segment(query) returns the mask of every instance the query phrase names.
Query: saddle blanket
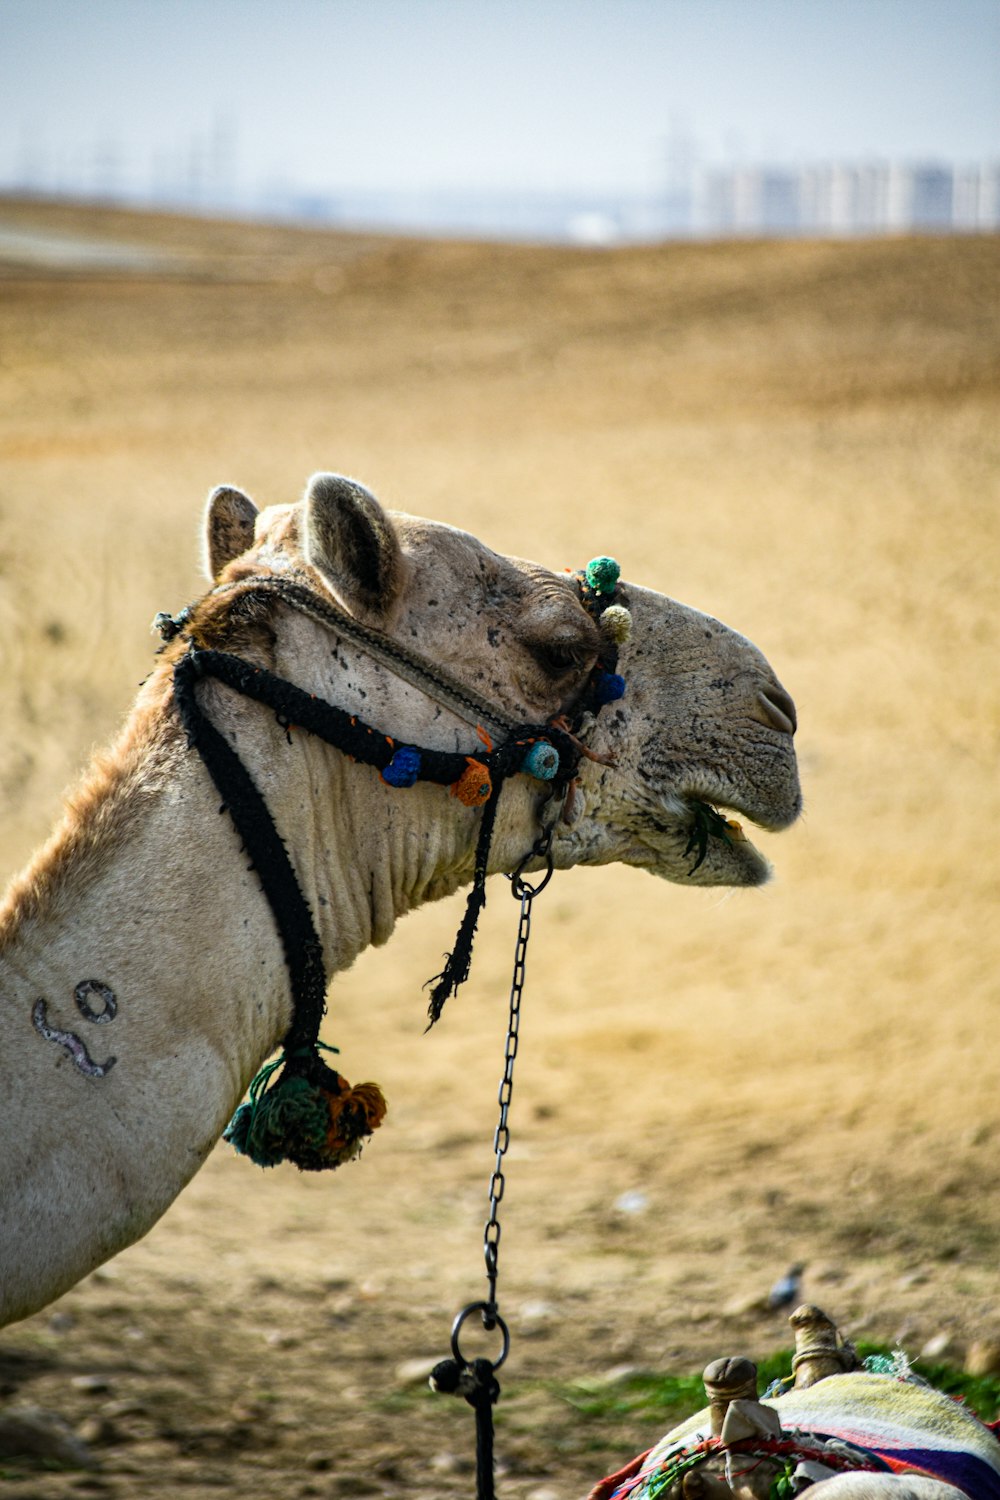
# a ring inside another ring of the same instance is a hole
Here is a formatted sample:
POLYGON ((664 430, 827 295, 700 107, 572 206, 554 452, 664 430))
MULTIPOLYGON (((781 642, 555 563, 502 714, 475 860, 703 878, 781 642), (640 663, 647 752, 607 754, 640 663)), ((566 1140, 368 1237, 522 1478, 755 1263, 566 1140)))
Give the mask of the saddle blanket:
MULTIPOLYGON (((860 1372, 830 1376, 803 1390, 793 1389, 763 1402, 779 1415, 784 1433, 792 1438, 796 1431, 842 1440, 877 1456, 891 1471, 920 1473, 950 1483, 972 1500, 1000 1500, 1000 1441, 995 1433, 958 1401, 913 1378, 860 1372)), ((648 1454, 615 1477, 621 1481, 612 1490, 599 1486, 593 1493, 611 1500, 645 1500, 657 1489, 656 1480, 673 1453, 690 1448, 711 1436, 709 1412, 706 1408, 667 1434, 648 1454)))

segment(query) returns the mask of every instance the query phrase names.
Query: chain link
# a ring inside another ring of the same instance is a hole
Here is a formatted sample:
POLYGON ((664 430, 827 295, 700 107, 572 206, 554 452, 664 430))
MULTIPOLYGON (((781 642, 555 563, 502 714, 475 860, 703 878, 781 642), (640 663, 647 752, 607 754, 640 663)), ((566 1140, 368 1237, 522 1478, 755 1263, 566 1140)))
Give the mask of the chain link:
POLYGON ((526 957, 531 928, 532 901, 548 883, 553 871, 551 845, 553 829, 550 825, 511 878, 512 895, 521 902, 511 986, 503 1072, 498 1091, 499 1117, 493 1142, 496 1160, 489 1184, 489 1214, 484 1231, 484 1254, 489 1290, 488 1300, 482 1312, 483 1326, 489 1331, 497 1324, 497 1297, 496 1293, 501 1229, 499 1210, 505 1191, 504 1159, 510 1144, 509 1110, 512 1096, 514 1068, 518 1047, 522 997, 526 971, 526 957), (523 871, 526 864, 537 856, 546 860, 546 867, 541 879, 534 884, 524 878, 523 871))

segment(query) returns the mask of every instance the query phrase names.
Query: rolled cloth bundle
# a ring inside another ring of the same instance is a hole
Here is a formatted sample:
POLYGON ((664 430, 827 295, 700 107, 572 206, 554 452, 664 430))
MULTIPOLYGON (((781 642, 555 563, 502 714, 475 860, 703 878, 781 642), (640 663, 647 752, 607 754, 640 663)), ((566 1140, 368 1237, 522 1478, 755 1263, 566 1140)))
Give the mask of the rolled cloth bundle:
MULTIPOLYGON (((904 1370, 899 1374, 862 1371, 831 1375, 804 1389, 793 1389, 760 1403, 780 1417, 782 1438, 794 1445, 797 1436, 838 1440, 870 1455, 882 1472, 857 1475, 856 1484, 864 1482, 873 1499, 902 1500, 900 1487, 890 1482, 893 1475, 912 1476, 913 1497, 948 1497, 949 1491, 918 1484, 918 1476, 938 1481, 971 1500, 1000 1500, 1000 1442, 994 1432, 957 1401, 912 1377, 904 1370)), ((673 1481, 689 1464, 683 1456, 702 1450, 706 1459, 713 1441, 711 1408, 706 1408, 672 1430, 642 1459, 621 1472, 612 1488, 598 1485, 592 1495, 600 1500, 655 1500, 673 1493, 673 1481)), ((856 1486, 846 1486, 847 1477, 827 1478, 814 1486, 818 1497, 858 1494, 856 1486)), ((740 1443, 740 1469, 746 1470, 753 1443, 740 1443)), ((769 1451, 767 1443, 761 1443, 761 1453, 769 1451)))

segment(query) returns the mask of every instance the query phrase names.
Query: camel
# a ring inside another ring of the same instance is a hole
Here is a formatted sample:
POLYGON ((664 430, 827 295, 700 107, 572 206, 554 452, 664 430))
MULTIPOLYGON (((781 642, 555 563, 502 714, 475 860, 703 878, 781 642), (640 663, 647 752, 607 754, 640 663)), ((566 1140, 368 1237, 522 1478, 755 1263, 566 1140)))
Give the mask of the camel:
MULTIPOLYGON (((756 647, 717 620, 643 587, 564 574, 496 553, 461 530, 385 510, 359 482, 331 474, 313 476, 300 503, 258 509, 245 493, 224 485, 209 496, 204 533, 209 592, 180 615, 116 742, 94 762, 52 836, 10 886, 0 911, 0 1021, 7 1064, 0 1178, 0 1324, 26 1317, 150 1229, 205 1160, 262 1064, 294 1031, 289 946, 264 889, 268 860, 252 856, 193 742, 192 715, 201 715, 239 759, 263 799, 315 927, 318 969, 325 983, 371 944, 385 944, 402 914, 496 872, 623 862, 683 885, 756 886, 768 878, 769 865, 729 812, 773 831, 789 827, 802 809, 793 744, 795 706, 756 647), (237 657, 247 675, 269 671, 299 690, 299 702, 330 703, 373 741, 418 748, 428 764, 461 762, 472 780, 409 782, 403 755, 380 767, 340 748, 211 674, 188 682, 187 719, 180 712, 180 669, 194 649, 237 657), (484 767, 502 771, 501 793, 483 806, 484 767), (537 726, 516 748, 517 766, 505 750, 517 725, 537 726), (596 681, 612 685, 605 702, 592 699, 596 681)), ((378 1120, 365 1119, 342 1154, 350 1156, 378 1120)))
POLYGON ((913 1374, 905 1355, 876 1356, 863 1363, 821 1308, 803 1303, 790 1316, 796 1344, 789 1377, 759 1396, 756 1364, 743 1357, 716 1359, 703 1371, 707 1406, 667 1433, 653 1448, 595 1486, 587 1500, 762 1500, 806 1492, 814 1500, 996 1500, 1000 1495, 1000 1424, 985 1425, 965 1406, 913 1374))

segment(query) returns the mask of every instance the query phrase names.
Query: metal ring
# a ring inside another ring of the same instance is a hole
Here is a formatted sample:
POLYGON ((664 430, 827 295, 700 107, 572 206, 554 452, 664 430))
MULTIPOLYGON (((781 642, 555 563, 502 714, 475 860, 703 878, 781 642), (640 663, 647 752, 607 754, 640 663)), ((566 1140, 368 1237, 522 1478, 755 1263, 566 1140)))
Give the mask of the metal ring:
POLYGON ((469 1304, 459 1312, 454 1321, 451 1332, 451 1346, 453 1357, 463 1367, 469 1363, 462 1354, 459 1345, 459 1335, 466 1320, 474 1313, 482 1313, 484 1326, 487 1326, 487 1319, 491 1319, 491 1324, 500 1330, 503 1342, 499 1358, 491 1364, 494 1371, 498 1370, 507 1359, 510 1347, 510 1333, 504 1320, 496 1310, 495 1305, 481 1301, 469 1304))
POLYGON ((554 874, 554 859, 551 846, 552 829, 548 828, 541 836, 534 846, 524 857, 509 877, 514 898, 521 900, 526 896, 534 897, 546 887, 554 874), (546 862, 544 873, 540 881, 533 885, 522 877, 525 866, 534 859, 543 856, 546 862))
POLYGON ((550 863, 545 875, 537 884, 533 885, 523 879, 516 873, 511 877, 512 887, 512 893, 515 899, 522 900, 526 895, 533 898, 546 888, 554 872, 553 867, 550 863))

